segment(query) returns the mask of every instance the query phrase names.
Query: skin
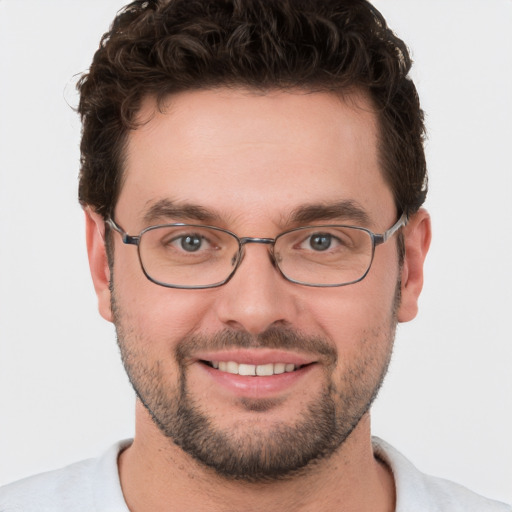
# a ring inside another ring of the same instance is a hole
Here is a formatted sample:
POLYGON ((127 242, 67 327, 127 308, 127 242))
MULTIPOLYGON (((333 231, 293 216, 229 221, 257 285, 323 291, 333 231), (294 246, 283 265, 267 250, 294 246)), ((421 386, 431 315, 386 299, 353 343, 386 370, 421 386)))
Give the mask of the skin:
MULTIPOLYGON (((347 407, 338 394, 350 385, 370 390, 378 386, 390 358, 396 321, 409 321, 415 316, 423 279, 423 264, 430 240, 430 220, 424 209, 415 214, 403 230, 406 249, 405 261, 400 269, 395 239, 377 248, 371 270, 363 281, 344 288, 307 288, 284 280, 269 260, 267 246, 248 245, 243 262, 234 277, 223 287, 204 290, 177 290, 157 286, 146 279, 140 268, 136 248, 123 245, 118 234, 114 234, 114 261, 115 319, 111 307, 110 273, 104 246, 104 222, 95 212, 86 209, 87 241, 91 270, 102 316, 109 321, 115 321, 126 365, 143 388, 155 383, 171 398, 179 387, 180 371, 174 354, 188 337, 199 335, 205 339, 223 331, 250 333, 254 338, 273 328, 290 328, 311 339, 321 339, 334 355, 334 359, 304 347, 267 350, 266 358, 302 358, 312 365, 289 385, 269 391, 251 382, 241 395, 233 385, 223 386, 199 362, 206 349, 187 355, 183 368, 190 396, 218 431, 229 432, 245 446, 252 439, 269 444, 276 426, 295 427, 309 407, 318 401, 329 383, 338 391, 333 395, 338 415, 347 407), (397 283, 400 287, 401 303, 396 305, 397 283), (259 407, 263 401, 272 406, 259 407)), ((162 200, 198 205, 216 215, 210 223, 244 236, 272 237, 294 226, 289 213, 305 206, 350 201, 366 214, 365 227, 381 234, 398 219, 391 191, 379 168, 376 119, 363 95, 340 97, 328 93, 274 92, 259 94, 244 90, 217 89, 182 93, 169 99, 162 113, 148 97, 139 114, 143 124, 129 134, 123 185, 115 211, 116 221, 133 236, 149 225, 144 217, 149 205, 162 200)), ((309 465, 292 478, 277 481, 252 483, 224 478, 189 455, 163 435, 139 400, 136 409, 136 433, 134 442, 119 458, 121 485, 131 511, 188 510, 302 510, 392 511, 395 499, 393 479, 386 467, 374 458, 370 439, 370 417, 364 407, 372 396, 365 396, 357 410, 363 415, 345 441, 327 457, 309 465)), ((226 359, 254 357, 254 348, 227 354, 226 359)), ((192 220, 159 216, 151 224, 192 220)), ((322 220, 360 225, 355 219, 345 218, 322 220)), ((223 359, 222 349, 216 349, 213 357, 223 359)), ((307 224, 323 223, 321 218, 307 224)))

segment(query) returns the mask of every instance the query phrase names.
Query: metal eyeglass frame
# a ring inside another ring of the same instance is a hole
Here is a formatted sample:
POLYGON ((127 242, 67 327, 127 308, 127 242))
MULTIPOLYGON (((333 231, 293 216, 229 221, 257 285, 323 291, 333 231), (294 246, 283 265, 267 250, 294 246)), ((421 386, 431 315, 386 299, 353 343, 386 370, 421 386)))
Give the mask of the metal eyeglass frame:
POLYGON ((125 230, 110 217, 105 220, 106 224, 121 235, 122 240, 124 244, 137 246, 138 257, 140 265, 144 274, 148 280, 158 285, 169 288, 188 289, 203 289, 219 287, 227 283, 233 276, 243 260, 244 250, 244 246, 249 243, 266 244, 271 245, 272 249, 269 252, 275 266, 286 280, 293 283, 313 287, 339 287, 357 283, 363 280, 370 270, 374 257, 375 247, 384 243, 392 237, 399 229, 407 224, 408 220, 408 215, 404 212, 393 226, 381 234, 374 233, 369 229, 357 226, 347 225, 330 225, 328 226, 347 227, 361 230, 368 233, 372 241, 372 252, 368 268, 360 278, 346 283, 336 284, 316 284, 303 282, 296 280, 290 278, 284 274, 274 256, 273 251, 273 247, 278 239, 282 236, 295 231, 311 228, 316 228, 327 227, 326 225, 316 226, 304 226, 292 229, 279 234, 274 238, 240 237, 228 230, 214 226, 183 223, 175 223, 150 226, 144 229, 136 236, 129 235, 125 230), (229 275, 222 281, 209 285, 175 285, 159 281, 148 274, 143 264, 140 252, 140 240, 144 233, 148 231, 163 227, 172 227, 191 226, 206 228, 227 233, 233 237, 238 241, 239 248, 237 256, 236 264, 229 275))

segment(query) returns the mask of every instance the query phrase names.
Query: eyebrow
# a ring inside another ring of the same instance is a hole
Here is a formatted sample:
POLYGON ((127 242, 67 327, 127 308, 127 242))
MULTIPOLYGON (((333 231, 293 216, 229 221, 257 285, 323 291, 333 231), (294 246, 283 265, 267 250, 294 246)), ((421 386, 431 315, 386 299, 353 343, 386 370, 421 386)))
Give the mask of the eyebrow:
POLYGON ((365 209, 355 201, 351 200, 342 200, 342 201, 331 203, 322 203, 300 206, 291 213, 290 218, 292 223, 301 224, 307 224, 313 222, 339 220, 354 222, 363 225, 367 225, 371 222, 369 216, 365 209))
MULTIPOLYGON (((337 220, 346 222, 350 221, 361 225, 368 225, 370 221, 367 211, 354 200, 343 200, 338 202, 328 203, 316 203, 299 206, 287 216, 287 224, 300 224, 304 225, 312 222, 337 220)), ((143 221, 148 225, 157 222, 171 219, 175 222, 188 221, 205 222, 214 224, 220 222, 220 216, 214 212, 202 206, 190 203, 178 203, 168 199, 163 199, 150 203, 143 216, 143 221)))
POLYGON ((147 225, 162 220, 172 219, 175 221, 191 220, 201 222, 213 222, 218 221, 219 217, 213 212, 199 205, 187 203, 177 203, 167 199, 162 199, 149 205, 143 216, 143 220, 147 225))

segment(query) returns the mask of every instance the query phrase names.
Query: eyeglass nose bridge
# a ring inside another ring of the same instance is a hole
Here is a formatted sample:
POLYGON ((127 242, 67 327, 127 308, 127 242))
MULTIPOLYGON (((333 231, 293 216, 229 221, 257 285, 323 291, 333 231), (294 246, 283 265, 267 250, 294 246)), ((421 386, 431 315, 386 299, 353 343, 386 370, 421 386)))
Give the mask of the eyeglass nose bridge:
POLYGON ((243 238, 239 238, 240 245, 243 246, 249 243, 254 243, 265 244, 274 245, 276 239, 272 238, 268 238, 248 237, 241 237, 243 238))
POLYGON ((270 245, 269 252, 270 259, 273 266, 279 268, 274 254, 274 247, 276 240, 275 238, 244 237, 238 239, 239 241, 239 247, 238 260, 234 269, 233 268, 233 273, 237 270, 240 265, 241 264, 245 254, 245 245, 250 243, 270 245))

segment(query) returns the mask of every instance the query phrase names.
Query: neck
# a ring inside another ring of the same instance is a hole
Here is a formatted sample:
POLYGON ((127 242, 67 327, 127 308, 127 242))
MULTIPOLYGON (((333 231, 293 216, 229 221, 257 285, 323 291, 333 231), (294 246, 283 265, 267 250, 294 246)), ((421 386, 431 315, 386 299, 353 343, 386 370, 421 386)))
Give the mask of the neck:
POLYGON ((306 512, 318 511, 387 512, 394 510, 395 495, 393 478, 390 471, 374 457, 371 444, 369 415, 365 416, 340 448, 330 457, 321 461, 297 476, 286 480, 262 483, 251 483, 229 480, 217 475, 214 471, 201 465, 162 435, 143 411, 138 410, 136 435, 133 444, 120 455, 118 463, 122 489, 129 508, 133 512, 186 512, 193 510, 224 511, 228 509, 256 512, 278 509, 283 511, 306 512))

